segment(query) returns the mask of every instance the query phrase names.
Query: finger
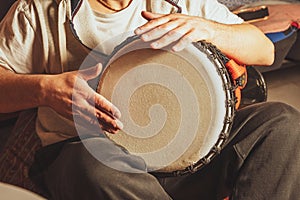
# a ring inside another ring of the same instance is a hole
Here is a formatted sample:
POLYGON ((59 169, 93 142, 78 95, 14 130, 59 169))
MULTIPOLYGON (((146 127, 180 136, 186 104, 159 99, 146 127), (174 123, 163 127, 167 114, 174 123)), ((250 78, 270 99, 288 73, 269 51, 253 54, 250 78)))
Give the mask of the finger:
POLYGON ((188 33, 179 40, 178 43, 175 44, 172 48, 172 50, 176 52, 176 51, 180 51, 184 49, 187 46, 193 42, 195 42, 191 35, 193 34, 189 33, 188 33))
POLYGON ((86 101, 82 101, 75 105, 73 109, 73 118, 77 120, 75 122, 88 129, 93 131, 93 132, 97 133, 99 129, 100 128, 105 131, 112 132, 110 133, 115 133, 124 127, 120 120, 111 118, 111 116, 106 113, 101 111, 94 107, 86 101))
POLYGON ((82 100, 73 105, 73 114, 74 122, 79 124, 81 126, 94 131, 96 134, 101 126, 99 123, 95 113, 95 108, 92 106, 86 101, 82 100))
POLYGON ((121 113, 119 109, 109 101, 105 98, 97 93, 96 92, 95 103, 95 107, 110 116, 111 118, 116 119, 120 119, 121 117, 121 113))
POLYGON ((90 80, 96 77, 101 73, 102 69, 102 65, 103 64, 99 63, 98 64, 92 67, 85 69, 79 71, 79 76, 83 78, 83 79, 87 81, 88 80, 90 80))
POLYGON ((140 35, 156 27, 166 23, 169 21, 170 21, 170 19, 169 15, 161 15, 160 17, 156 18, 153 19, 143 25, 139 27, 135 30, 135 34, 140 35))
POLYGON ((146 42, 161 38, 163 36, 172 30, 178 28, 176 27, 181 26, 180 22, 177 21, 179 20, 173 20, 175 21, 170 21, 155 28, 141 35, 141 39, 146 42))
POLYGON ((102 129, 111 133, 113 133, 119 130, 123 129, 123 123, 118 119, 113 119, 106 113, 102 112, 98 110, 96 110, 96 117, 102 129))
MULTIPOLYGON (((84 88, 79 89, 81 90, 75 90, 78 92, 72 95, 74 100, 78 99, 80 101, 77 101, 83 105, 77 107, 79 107, 88 109, 90 107, 93 109, 91 111, 90 109, 85 113, 89 113, 95 116, 94 114, 100 112, 106 115, 112 119, 113 120, 122 118, 121 117, 121 113, 119 109, 103 96, 96 92, 91 88, 87 86, 84 88), (86 102, 81 102, 84 101, 86 102)), ((84 84, 82 85, 86 85, 88 84, 84 84)))
POLYGON ((163 14, 154 13, 146 11, 142 11, 141 13, 142 17, 146 19, 147 20, 151 20, 164 16, 163 14))
POLYGON ((152 43, 151 42, 151 47, 155 49, 157 49, 162 48, 171 44, 172 43, 179 41, 182 37, 190 32, 190 30, 189 28, 185 26, 180 26, 182 27, 177 27, 177 28, 171 31, 170 31, 161 38, 158 40, 152 43))

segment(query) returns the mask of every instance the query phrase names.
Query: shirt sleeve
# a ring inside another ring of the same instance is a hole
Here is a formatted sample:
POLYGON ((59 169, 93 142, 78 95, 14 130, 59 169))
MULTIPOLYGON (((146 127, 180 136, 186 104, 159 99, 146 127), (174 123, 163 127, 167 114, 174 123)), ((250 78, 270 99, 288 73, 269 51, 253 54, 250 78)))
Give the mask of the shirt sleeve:
POLYGON ((41 73, 44 71, 44 67, 42 67, 45 62, 42 55, 43 53, 43 46, 41 43, 41 38, 36 32, 37 29, 34 22, 31 16, 25 12, 29 12, 28 5, 23 1, 17 1, 10 9, 6 16, 3 19, 0 24, 0 65, 5 68, 18 73, 41 73))
POLYGON ((186 3, 188 11, 191 15, 195 15, 198 16, 214 21, 225 24, 240 24, 244 22, 243 19, 242 19, 233 13, 224 5, 220 3, 216 0, 186 0, 187 3, 186 3))

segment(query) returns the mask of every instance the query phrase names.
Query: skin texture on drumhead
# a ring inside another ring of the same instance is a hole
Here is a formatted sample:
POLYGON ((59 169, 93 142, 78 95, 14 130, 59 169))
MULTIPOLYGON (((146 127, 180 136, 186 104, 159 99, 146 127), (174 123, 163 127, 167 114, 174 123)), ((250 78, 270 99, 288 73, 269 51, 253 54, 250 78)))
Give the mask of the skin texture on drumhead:
POLYGON ((220 100, 216 101, 219 91, 215 92, 211 85, 213 81, 205 68, 215 68, 205 54, 201 59, 191 55, 190 58, 185 58, 173 52, 164 50, 155 50, 147 48, 128 50, 126 46, 120 50, 120 55, 116 54, 107 65, 104 72, 101 76, 97 91, 109 100, 120 109, 122 115, 121 119, 125 128, 115 135, 107 134, 110 139, 127 149, 131 153, 142 157, 147 164, 150 170, 169 171, 181 170, 195 163, 209 152, 211 147, 216 143, 219 132, 215 130, 221 130, 223 121, 217 123, 213 121, 218 119, 224 114, 221 112, 220 116, 216 116, 216 103, 225 102, 224 98, 221 94, 220 100))

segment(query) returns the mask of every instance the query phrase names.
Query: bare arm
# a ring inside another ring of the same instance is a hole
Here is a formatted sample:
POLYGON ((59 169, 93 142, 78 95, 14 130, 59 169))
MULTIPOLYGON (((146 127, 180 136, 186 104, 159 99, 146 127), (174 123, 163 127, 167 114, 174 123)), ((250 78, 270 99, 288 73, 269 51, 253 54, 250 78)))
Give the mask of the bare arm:
POLYGON ((230 25, 222 24, 199 17, 183 15, 184 14, 172 14, 166 15, 156 14, 144 11, 142 14, 149 22, 140 27, 135 32, 136 34, 141 35, 142 39, 146 41, 152 41, 152 48, 161 48, 175 42, 173 50, 178 51, 182 50, 187 45, 192 42, 195 42, 201 40, 205 40, 212 43, 228 56, 236 60, 237 62, 249 65, 269 65, 273 63, 274 57, 274 47, 272 42, 256 27, 247 23, 230 25))
POLYGON ((54 75, 37 75, 17 74, 0 67, 0 87, 3 94, 0 99, 0 113, 6 113, 41 106, 45 106, 50 107, 67 119, 73 120, 73 115, 80 115, 84 120, 84 124, 88 123, 98 125, 105 130, 114 133, 121 129, 123 124, 119 121, 120 115, 120 111, 102 96, 97 93, 87 84, 87 80, 94 78, 101 72, 101 66, 97 66, 90 69, 80 72, 77 71, 54 75), (96 118, 98 120, 92 120, 96 118))
POLYGON ((42 96, 39 94, 42 89, 41 83, 42 81, 42 75, 22 75, 16 74, 10 71, 0 67, 0 86, 1 90, 0 107, 0 113, 8 113, 36 107, 40 106, 42 101, 42 96))

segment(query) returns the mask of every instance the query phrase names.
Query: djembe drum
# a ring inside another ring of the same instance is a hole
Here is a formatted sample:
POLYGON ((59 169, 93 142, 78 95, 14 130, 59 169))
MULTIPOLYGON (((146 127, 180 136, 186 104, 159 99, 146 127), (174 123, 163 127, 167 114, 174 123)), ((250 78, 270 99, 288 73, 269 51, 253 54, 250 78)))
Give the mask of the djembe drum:
POLYGON ((97 88, 97 92, 104 96, 120 109, 122 116, 121 120, 125 127, 117 134, 106 134, 106 136, 117 144, 123 147, 132 154, 140 156, 144 159, 148 169, 153 172, 171 176, 184 174, 196 171, 209 162, 220 152, 230 132, 234 116, 236 99, 234 93, 234 86, 225 66, 224 55, 214 46, 205 42, 193 43, 182 51, 178 52, 171 51, 167 48, 158 50, 151 49, 148 43, 143 42, 139 37, 131 37, 118 46, 112 54, 100 76, 97 88))

